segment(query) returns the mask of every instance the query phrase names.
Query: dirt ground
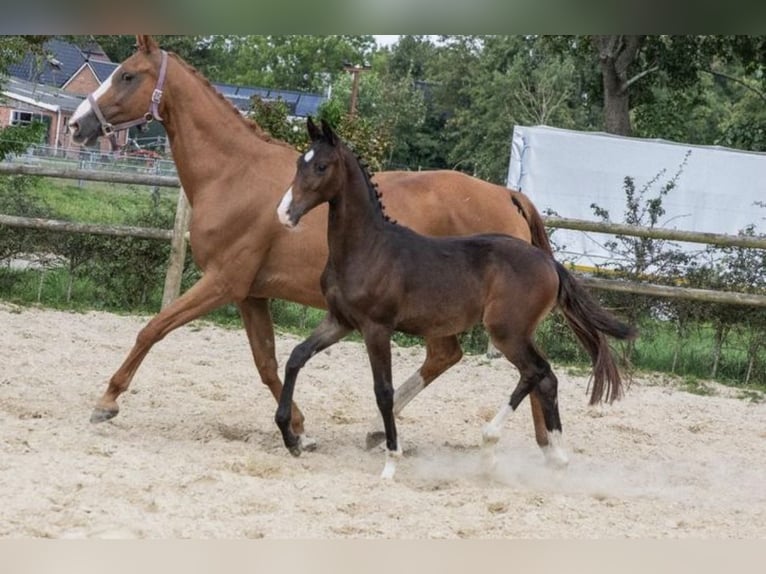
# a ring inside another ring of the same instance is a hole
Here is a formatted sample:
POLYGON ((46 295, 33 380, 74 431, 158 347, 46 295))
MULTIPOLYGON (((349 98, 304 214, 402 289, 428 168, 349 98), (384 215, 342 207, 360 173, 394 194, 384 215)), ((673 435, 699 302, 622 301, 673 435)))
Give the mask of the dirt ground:
MULTIPOLYGON (((125 356, 146 318, 94 312, 79 314, 0 305, 0 537, 105 538, 663 538, 766 538, 766 403, 747 400, 738 391, 711 384, 712 396, 690 394, 656 376, 634 380, 624 400, 612 406, 587 407, 587 377, 558 367, 561 413, 570 466, 562 471, 549 468, 535 443, 527 403, 509 418, 498 447, 500 462, 491 476, 483 473, 479 446, 482 426, 507 398, 516 380, 515 370, 505 361, 468 356, 408 406, 398 424, 405 452, 393 484, 379 481, 385 457, 382 450, 365 451, 365 432, 379 426, 367 359, 361 344, 345 341, 311 359, 299 378, 296 399, 307 416, 307 431, 319 441, 318 449, 294 459, 284 448, 273 420, 275 403, 257 376, 243 332, 198 322, 172 333, 151 351, 121 402, 121 415, 107 423, 92 425, 88 418, 108 379, 125 356)), ((394 376, 399 383, 420 365, 422 349, 394 348, 394 376)), ((281 335, 277 345, 281 366, 298 339, 281 335)))

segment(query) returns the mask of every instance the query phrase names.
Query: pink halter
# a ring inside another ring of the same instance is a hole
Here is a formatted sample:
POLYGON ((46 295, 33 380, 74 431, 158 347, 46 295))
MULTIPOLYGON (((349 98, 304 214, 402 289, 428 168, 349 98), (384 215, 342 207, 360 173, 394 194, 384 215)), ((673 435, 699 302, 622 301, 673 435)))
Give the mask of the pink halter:
POLYGON ((95 99, 91 93, 87 97, 100 124, 102 134, 110 139, 113 149, 117 149, 116 137, 115 133, 132 127, 145 125, 154 120, 163 121, 159 113, 158 107, 162 97, 166 74, 168 54, 165 50, 161 50, 161 62, 159 74, 156 86, 152 93, 149 111, 140 118, 115 125, 111 124, 106 120, 95 99))

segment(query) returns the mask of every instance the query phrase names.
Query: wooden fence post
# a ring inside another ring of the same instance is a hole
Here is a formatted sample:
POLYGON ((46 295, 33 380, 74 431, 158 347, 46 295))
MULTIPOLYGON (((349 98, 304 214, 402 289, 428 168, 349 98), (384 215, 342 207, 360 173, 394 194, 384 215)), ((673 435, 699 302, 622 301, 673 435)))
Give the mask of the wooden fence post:
POLYGON ((175 300, 180 294, 182 276, 184 267, 186 252, 186 233, 188 229, 191 216, 191 207, 181 186, 179 192, 172 239, 170 258, 165 280, 162 302, 162 308, 164 308, 175 300))

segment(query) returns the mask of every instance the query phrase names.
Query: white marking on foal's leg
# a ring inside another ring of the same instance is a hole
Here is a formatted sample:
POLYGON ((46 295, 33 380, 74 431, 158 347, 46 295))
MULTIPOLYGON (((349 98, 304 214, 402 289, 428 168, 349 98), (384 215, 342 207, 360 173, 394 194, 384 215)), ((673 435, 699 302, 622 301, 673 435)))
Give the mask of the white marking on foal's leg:
POLYGON ((293 196, 292 195, 292 185, 286 192, 281 201, 278 207, 277 212, 280 222, 285 226, 289 228, 293 228, 293 224, 289 216, 288 211, 292 203, 293 196))
POLYGON ((560 430, 549 431, 547 436, 548 440, 548 444, 542 448, 547 463, 552 466, 559 468, 563 468, 567 466, 569 461, 564 447, 564 443, 562 434, 560 430))
POLYGON ((495 446, 499 439, 503 424, 512 411, 510 404, 505 404, 490 422, 485 425, 482 431, 482 458, 485 471, 491 471, 496 465, 495 446))
POLYGON ((313 159, 314 155, 314 151, 313 149, 309 149, 306 153, 303 158, 306 163, 310 162, 313 159))
POLYGON ((302 435, 298 435, 299 446, 302 451, 312 451, 316 450, 317 442, 315 439, 304 434, 300 434, 302 435))
POLYGON ((405 406, 421 392, 425 387, 425 382, 419 371, 411 376, 401 385, 395 390, 393 411, 396 416, 398 416, 405 406))
MULTIPOLYGON (((69 121, 70 127, 91 111, 92 107, 88 98, 85 98, 78 106, 69 121)), ((92 93, 93 97, 96 101, 108 91, 111 87, 112 79, 119 69, 119 67, 112 72, 112 74, 92 93)))
POLYGON ((402 456, 401 440, 397 440, 397 451, 386 450, 386 462, 380 477, 383 480, 393 480, 396 470, 396 466, 398 461, 402 456))

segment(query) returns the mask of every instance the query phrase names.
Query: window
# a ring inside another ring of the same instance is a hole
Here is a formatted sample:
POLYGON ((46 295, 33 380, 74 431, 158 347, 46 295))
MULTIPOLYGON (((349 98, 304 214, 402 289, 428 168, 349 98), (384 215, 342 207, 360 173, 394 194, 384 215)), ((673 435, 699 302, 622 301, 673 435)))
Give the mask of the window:
POLYGON ((45 125, 45 129, 41 135, 41 139, 40 143, 45 144, 48 140, 50 135, 52 120, 50 116, 41 113, 37 113, 18 110, 12 110, 10 121, 10 125, 19 126, 27 126, 35 122, 41 123, 45 125))
POLYGON ((50 123, 49 117, 44 114, 13 110, 11 116, 11 125, 20 125, 22 126, 29 125, 34 121, 45 123, 50 123))

